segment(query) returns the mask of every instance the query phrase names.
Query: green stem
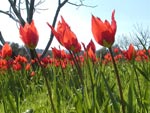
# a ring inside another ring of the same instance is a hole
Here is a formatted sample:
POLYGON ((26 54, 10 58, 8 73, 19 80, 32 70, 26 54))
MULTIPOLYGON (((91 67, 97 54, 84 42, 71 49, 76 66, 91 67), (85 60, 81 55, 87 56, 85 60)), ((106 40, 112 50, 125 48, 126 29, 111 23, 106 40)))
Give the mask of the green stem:
MULTIPOLYGON (((46 85, 48 92, 49 98, 52 108, 53 112, 56 113, 56 111, 52 97, 52 93, 50 85, 49 86, 48 81, 44 68, 43 68, 39 58, 36 53, 36 57, 41 68, 42 74, 44 77, 46 84, 46 85)), ((35 52, 35 49, 34 50, 35 52)))
POLYGON ((84 83, 83 78, 82 71, 77 58, 74 52, 73 52, 69 50, 69 52, 71 55, 74 63, 77 69, 77 73, 78 72, 81 84, 82 94, 82 98, 84 101, 84 83))
POLYGON ((81 68, 76 57, 75 53, 69 50, 69 52, 71 55, 74 63, 77 69, 81 82, 82 86, 84 86, 84 84, 82 72, 81 68))
POLYGON ((114 70, 115 72, 118 85, 120 96, 122 108, 122 113, 125 113, 125 106, 123 94, 122 89, 121 83, 118 70, 116 64, 116 63, 114 59, 113 54, 111 47, 109 49, 111 55, 114 68, 114 70))
POLYGON ((62 66, 62 62, 60 58, 59 60, 61 69, 63 77, 63 81, 65 85, 65 75, 64 70, 62 66))
MULTIPOLYGON (((52 93, 51 88, 48 83, 48 80, 45 74, 42 75, 44 75, 44 80, 45 78, 46 85, 48 92, 50 102, 54 113, 56 113, 56 111, 53 101, 52 97, 52 93)), ((43 73, 43 71, 41 72, 43 73)), ((42 70, 43 70, 43 69, 42 68, 42 70)))
POLYGON ((140 97, 141 104, 144 109, 144 107, 142 101, 142 96, 140 84, 139 78, 137 72, 135 68, 135 65, 133 61, 133 66, 136 77, 137 81, 138 88, 140 97))

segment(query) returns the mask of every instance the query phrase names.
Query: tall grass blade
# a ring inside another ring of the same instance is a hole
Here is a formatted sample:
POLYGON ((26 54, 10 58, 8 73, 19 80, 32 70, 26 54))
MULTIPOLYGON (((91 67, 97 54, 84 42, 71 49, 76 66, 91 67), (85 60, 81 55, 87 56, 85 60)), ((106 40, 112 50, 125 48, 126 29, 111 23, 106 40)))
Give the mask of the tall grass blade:
POLYGON ((112 102, 113 107, 115 111, 115 113, 118 113, 120 111, 118 105, 117 106, 117 101, 114 97, 110 88, 105 77, 104 78, 104 74, 102 72, 102 77, 105 83, 105 85, 107 89, 109 95, 112 102))
MULTIPOLYGON (((134 113, 133 99, 133 79, 130 81, 128 92, 128 101, 127 112, 130 113, 134 113)), ((130 77, 132 78, 134 77, 130 77)))
POLYGON ((137 69, 144 78, 150 82, 149 74, 148 76, 147 73, 138 67, 136 66, 137 69))

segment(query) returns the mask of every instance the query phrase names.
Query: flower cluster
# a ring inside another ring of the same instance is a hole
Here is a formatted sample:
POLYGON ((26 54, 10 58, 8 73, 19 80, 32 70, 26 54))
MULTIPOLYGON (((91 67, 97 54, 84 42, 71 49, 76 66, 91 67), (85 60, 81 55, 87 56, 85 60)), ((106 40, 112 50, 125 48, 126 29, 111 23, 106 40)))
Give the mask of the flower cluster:
MULTIPOLYGON (((52 49, 52 56, 48 56, 44 58, 40 59, 40 63, 43 67, 47 67, 50 65, 60 66, 64 69, 68 64, 73 66, 75 62, 73 60, 79 61, 81 65, 85 58, 90 58, 93 62, 97 62, 100 60, 105 64, 106 64, 112 60, 110 53, 105 54, 101 59, 97 57, 96 52, 96 48, 94 42, 93 43, 92 39, 86 47, 84 43, 82 43, 83 49, 84 47, 84 52, 81 51, 81 45, 78 40, 75 34, 71 29, 70 27, 64 19, 62 16, 60 21, 58 23, 56 31, 49 23, 47 23, 51 30, 54 35, 60 44, 65 47, 68 51, 62 50, 60 50, 54 47, 52 49), (77 57, 74 60, 73 57, 77 57)), ((91 22, 91 30, 93 35, 96 42, 102 46, 109 48, 111 48, 115 40, 115 35, 117 28, 117 26, 115 18, 115 11, 113 11, 112 14, 111 19, 111 23, 109 23, 106 19, 104 22, 99 18, 92 15, 91 22)), ((20 70, 22 69, 31 70, 31 65, 38 61, 37 59, 32 59, 29 63, 26 57, 22 56, 15 56, 13 60, 13 58, 11 58, 12 54, 12 50, 11 46, 7 43, 6 42, 0 51, 0 70, 6 70, 10 68, 14 69, 15 70, 20 70)), ((113 49, 114 54, 114 58, 116 61, 125 60, 131 61, 132 60, 140 61, 143 60, 148 60, 148 59, 150 52, 149 50, 148 53, 144 50, 136 50, 132 44, 131 44, 128 49, 129 50, 122 50, 118 48, 113 49)), ((27 23, 23 26, 20 26, 20 37, 26 46, 30 49, 35 49, 38 43, 39 37, 38 32, 34 24, 34 20, 30 23, 31 24, 27 23)))

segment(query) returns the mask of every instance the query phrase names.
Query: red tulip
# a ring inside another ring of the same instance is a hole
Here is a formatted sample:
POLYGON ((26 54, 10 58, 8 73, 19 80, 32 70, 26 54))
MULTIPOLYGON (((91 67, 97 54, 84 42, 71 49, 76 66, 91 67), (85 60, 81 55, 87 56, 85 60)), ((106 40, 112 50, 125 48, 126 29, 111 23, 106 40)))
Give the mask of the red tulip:
POLYGON ((62 22, 59 21, 58 23, 57 30, 56 32, 53 27, 48 23, 48 25, 51 29, 56 38, 62 46, 63 46, 67 49, 75 52, 79 52, 81 50, 81 46, 78 41, 76 36, 71 30, 69 26, 65 21, 62 16, 61 18, 62 22))
POLYGON ((7 70, 9 66, 8 63, 9 62, 5 59, 0 59, 0 74, 3 70, 7 70))
POLYGON ((13 69, 17 71, 21 70, 22 68, 21 64, 19 63, 14 63, 13 65, 13 69))
POLYGON ((24 27, 20 26, 19 33, 20 31, 20 37, 24 43, 28 48, 33 49, 36 47, 39 40, 39 37, 38 32, 34 24, 34 21, 32 21, 31 24, 26 23, 24 27))
POLYGON ((23 63, 27 63, 27 58, 23 56, 19 55, 15 57, 14 62, 18 63, 16 62, 18 62, 22 64, 23 63))
POLYGON ((104 59, 108 61, 112 61, 112 58, 110 53, 107 53, 104 57, 104 59))
POLYGON ((33 70, 30 74, 31 77, 35 76, 36 74, 33 70))
POLYGON ((94 62, 96 61, 96 54, 95 53, 96 52, 96 48, 95 45, 92 40, 89 42, 89 44, 87 45, 87 47, 85 47, 85 44, 83 42, 82 44, 85 51, 87 51, 83 54, 86 56, 88 55, 89 58, 94 62), (87 52, 87 53, 86 53, 87 52))
POLYGON ((91 48, 94 53, 96 52, 96 48, 94 42, 91 40, 87 46, 87 50, 89 50, 91 48))
POLYGON ((64 50, 59 50, 54 47, 55 48, 52 48, 53 57, 57 59, 57 58, 60 59, 65 59, 66 58, 66 54, 64 50))
POLYGON ((91 47, 90 47, 87 52, 89 57, 90 57, 93 62, 97 61, 96 60, 96 55, 94 51, 93 51, 91 47))
POLYGON ((114 47, 113 52, 117 54, 118 52, 119 54, 119 48, 115 48, 114 47))
POLYGON ((12 53, 12 50, 11 46, 7 43, 6 42, 2 48, 1 53, 2 58, 4 58, 11 57, 12 53))
POLYGON ((25 70, 28 71, 31 69, 31 64, 29 63, 27 63, 25 67, 25 70))
POLYGON ((116 22, 114 17, 115 11, 115 9, 112 13, 112 15, 111 20, 112 18, 111 25, 106 19, 105 22, 101 22, 103 21, 99 18, 98 17, 94 17, 92 14, 92 32, 94 37, 98 44, 99 44, 105 47, 109 47, 107 48, 111 47, 114 42, 115 38, 115 35, 117 27, 116 22))
POLYGON ((125 54, 125 57, 129 60, 133 60, 131 59, 135 58, 136 54, 136 51, 133 45, 131 44, 130 44, 128 49, 125 54))
POLYGON ((144 60, 148 61, 148 56, 145 49, 140 49, 142 50, 137 50, 136 53, 136 59, 134 60, 138 61, 142 61, 144 60))

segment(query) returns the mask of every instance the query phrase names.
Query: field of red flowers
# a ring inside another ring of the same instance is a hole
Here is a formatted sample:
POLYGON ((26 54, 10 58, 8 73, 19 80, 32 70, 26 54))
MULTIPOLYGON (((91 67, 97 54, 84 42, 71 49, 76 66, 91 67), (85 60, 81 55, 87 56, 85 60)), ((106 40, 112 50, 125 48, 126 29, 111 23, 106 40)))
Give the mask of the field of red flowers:
POLYGON ((122 50, 119 48, 112 48, 114 43, 117 26, 115 18, 115 11, 112 11, 111 23, 106 20, 104 22, 99 18, 92 15, 91 22, 91 27, 94 38, 98 44, 108 49, 108 53, 101 57, 96 56, 96 47, 92 40, 86 45, 83 43, 79 43, 77 37, 63 17, 61 17, 61 21, 59 21, 56 30, 48 23, 47 23, 59 43, 67 49, 65 50, 54 48, 52 48, 52 56, 41 57, 35 50, 39 39, 39 36, 33 20, 29 23, 25 23, 24 26, 20 25, 19 32, 20 32, 20 36, 26 47, 30 50, 31 58, 29 59, 23 56, 19 55, 12 57, 12 47, 7 43, 5 43, 0 51, 0 112, 3 113, 70 113, 149 113, 150 111, 150 51, 143 46, 144 49, 138 50, 130 43, 128 50, 122 50), (81 47, 85 49, 81 53, 81 47))

